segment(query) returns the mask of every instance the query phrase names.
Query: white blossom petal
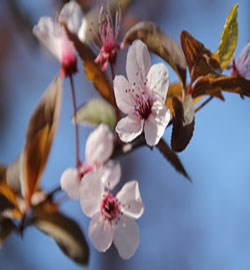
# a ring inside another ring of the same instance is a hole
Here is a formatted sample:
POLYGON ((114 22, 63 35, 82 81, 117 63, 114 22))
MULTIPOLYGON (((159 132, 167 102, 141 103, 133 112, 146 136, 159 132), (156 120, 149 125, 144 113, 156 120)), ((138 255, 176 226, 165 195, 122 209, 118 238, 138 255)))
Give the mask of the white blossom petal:
POLYGON ((139 230, 137 225, 135 221, 127 216, 123 216, 119 221, 116 227, 114 238, 114 244, 116 247, 121 258, 126 259, 128 259, 133 256, 139 244, 139 230))
POLYGON ((99 176, 94 172, 90 172, 86 174, 85 175, 81 180, 80 193, 80 202, 82 210, 84 214, 90 217, 91 217, 100 210, 101 202, 103 197, 104 191, 104 186, 99 176))
POLYGON ((118 183, 121 177, 121 167, 119 163, 114 163, 113 161, 109 161, 105 166, 101 167, 98 171, 98 173, 102 180, 104 184, 108 189, 112 190, 118 183))
POLYGON ((86 18, 84 18, 86 17, 82 18, 81 24, 78 32, 78 37, 80 41, 85 42, 87 41, 88 24, 88 22, 86 18))
POLYGON ((152 66, 149 71, 147 78, 148 79, 147 84, 151 98, 154 100, 158 100, 163 103, 165 103, 166 98, 169 85, 169 74, 168 69, 165 65, 160 63, 152 66))
POLYGON ((139 186, 137 181, 128 181, 122 188, 118 193, 116 197, 117 197, 118 201, 122 203, 123 207, 122 208, 122 212, 123 212, 127 215, 134 218, 138 218, 142 215, 144 210, 144 206, 140 195, 139 186))
POLYGON ((127 56, 126 67, 126 71, 128 79, 131 85, 135 82, 141 81, 145 81, 147 75, 151 66, 151 60, 149 52, 147 46, 140 40, 135 40, 129 48, 127 56))
POLYGON ((101 124, 90 134, 87 140, 86 145, 85 153, 86 159, 87 164, 92 165, 100 165, 104 163, 112 155, 113 149, 114 139, 114 135, 106 125, 102 124, 101 124))
POLYGON ((80 182, 81 182, 78 174, 77 169, 73 168, 68 168, 70 169, 65 170, 62 175, 60 181, 62 191, 63 189, 71 199, 79 199, 79 197, 80 191, 79 193, 80 186, 80 182))
POLYGON ((93 217, 89 225, 89 236, 94 245, 97 250, 101 252, 105 252, 111 246, 114 236, 114 232, 109 222, 104 220, 100 212, 97 212, 93 217))
POLYGON ((132 96, 131 90, 131 86, 130 84, 125 77, 121 75, 116 75, 114 81, 114 92, 117 106, 123 113, 128 114, 133 112, 135 103, 132 96))
POLYGON ((58 20, 60 23, 64 23, 65 22, 69 30, 74 33, 77 34, 80 28, 83 15, 80 5, 76 2, 75 1, 71 1, 71 2, 66 3, 61 10, 59 16, 58 20))
POLYGON ((36 37, 42 42, 44 46, 48 48, 53 55, 60 61, 62 60, 62 56, 61 35, 61 29, 60 25, 51 18, 49 17, 41 17, 38 23, 38 24, 33 27, 33 32, 36 37))
POLYGON ((123 142, 129 142, 136 138, 136 137, 142 133, 143 125, 143 120, 141 120, 134 116, 129 115, 129 116, 123 118, 117 123, 116 130, 120 138, 123 142))
POLYGON ((149 117, 145 122, 144 128, 145 138, 148 145, 151 146, 158 144, 159 140, 163 136, 165 129, 167 126, 170 120, 171 115, 169 109, 164 105, 166 104, 162 104, 159 102, 155 102, 152 107, 151 111, 152 111, 150 116, 149 117))

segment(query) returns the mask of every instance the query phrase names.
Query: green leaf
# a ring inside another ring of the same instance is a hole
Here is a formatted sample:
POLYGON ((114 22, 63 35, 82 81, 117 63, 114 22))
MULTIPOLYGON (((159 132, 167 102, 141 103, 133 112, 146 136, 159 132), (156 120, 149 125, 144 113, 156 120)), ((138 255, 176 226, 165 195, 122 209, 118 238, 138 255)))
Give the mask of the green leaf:
POLYGON ((57 243, 59 247, 63 252, 66 255, 77 263, 83 265, 87 265, 89 258, 89 249, 83 233, 78 224, 73 220, 65 216, 61 213, 57 211, 47 211, 44 209, 40 209, 37 211, 35 211, 34 216, 30 223, 35 226, 40 230, 51 237, 57 243))
POLYGON ((125 35, 123 42, 131 45, 134 40, 138 39, 142 40, 147 46, 149 50, 164 59, 173 69, 177 74, 185 87, 186 79, 186 61, 182 50, 179 45, 175 40, 171 38, 159 28, 152 22, 148 21, 144 21, 138 23, 129 30, 125 35))
POLYGON ((176 170, 177 171, 187 178, 190 182, 191 180, 184 167, 182 164, 182 163, 179 158, 175 152, 171 150, 167 143, 166 143, 162 138, 157 145, 158 146, 156 146, 159 150, 170 163, 176 170))
POLYGON ((184 150, 189 143, 193 135, 194 127, 194 119, 195 115, 193 99, 190 94, 186 96, 183 103, 177 99, 173 99, 174 114, 173 121, 173 127, 171 141, 171 146, 174 151, 179 152, 184 150))
POLYGON ((240 4, 235 4, 232 8, 226 20, 220 39, 220 41, 217 52, 219 59, 220 65, 223 70, 229 65, 234 55, 235 49, 237 45, 238 35, 237 11, 239 5, 240 4))
POLYGON ((17 230, 17 229, 14 223, 9 219, 4 218, 0 218, 0 248, 1 248, 3 244, 6 239, 12 232, 17 230))
POLYGON ((102 123, 107 125, 113 129, 115 129, 114 128, 116 124, 116 114, 114 108, 107 102, 103 99, 98 98, 94 98, 89 100, 86 104, 82 105, 77 111, 77 116, 76 114, 77 122, 81 124, 97 125, 102 123))

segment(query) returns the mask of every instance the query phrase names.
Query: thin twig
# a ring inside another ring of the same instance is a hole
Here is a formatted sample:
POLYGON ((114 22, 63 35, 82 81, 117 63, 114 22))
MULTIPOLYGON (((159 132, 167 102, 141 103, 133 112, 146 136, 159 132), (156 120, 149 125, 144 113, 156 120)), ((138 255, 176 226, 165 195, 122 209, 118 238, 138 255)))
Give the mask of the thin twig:
POLYGON ((70 80, 71 90, 73 106, 74 114, 73 118, 74 118, 75 133, 75 137, 76 155, 76 167, 78 168, 81 164, 79 153, 79 132, 78 125, 76 117, 77 111, 76 100, 75 95, 75 91, 74 86, 73 79, 72 75, 69 76, 70 80))
POLYGON ((195 113, 199 111, 201 109, 212 100, 214 96, 211 96, 206 100, 199 106, 195 109, 195 113))

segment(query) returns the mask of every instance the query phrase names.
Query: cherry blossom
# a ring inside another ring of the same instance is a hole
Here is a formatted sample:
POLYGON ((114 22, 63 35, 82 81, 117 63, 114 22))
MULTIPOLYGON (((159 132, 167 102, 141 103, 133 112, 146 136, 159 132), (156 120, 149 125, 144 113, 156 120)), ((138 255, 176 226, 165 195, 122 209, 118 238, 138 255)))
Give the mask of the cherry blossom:
MULTIPOLYGON (((33 32, 42 44, 60 61, 61 65, 61 72, 67 77, 77 72, 77 61, 74 48, 72 42, 68 38, 64 27, 60 24, 59 20, 55 20, 50 17, 45 16, 40 18, 38 24, 33 27, 33 32)), ((77 14, 72 11, 72 6, 76 2, 71 2, 65 5, 59 15, 60 21, 64 17, 68 25, 70 25, 70 31, 76 31, 76 28, 79 27, 79 21, 78 16, 72 16, 77 14)))
POLYGON ((86 176, 80 187, 80 201, 83 212, 92 219, 89 226, 89 236, 94 245, 99 251, 104 252, 110 247, 113 241, 117 249, 120 256, 124 259, 129 259, 135 252, 139 244, 139 229, 134 219, 140 218, 144 210, 144 206, 142 202, 137 181, 130 181, 125 184, 115 197, 109 190, 105 190, 105 187, 103 183, 97 175, 93 173, 86 174, 86 176))
POLYGON ((64 5, 60 13, 58 21, 62 24, 66 24, 68 29, 73 33, 77 35, 81 42, 86 42, 86 36, 88 27, 88 23, 86 17, 84 17, 80 6, 77 2, 73 1, 70 1, 64 5))
POLYGON ((68 195, 71 199, 79 199, 79 188, 81 183, 89 172, 93 172, 100 178, 101 178, 105 186, 110 187, 108 188, 113 189, 120 180, 121 172, 120 163, 115 163, 111 160, 109 160, 113 152, 114 139, 114 135, 105 124, 101 124, 90 134, 86 142, 85 155, 86 161, 78 168, 70 168, 65 170, 62 175, 60 181, 62 190, 66 191, 68 195))
POLYGON ((245 78, 249 78, 250 76, 250 40, 243 49, 236 63, 234 58, 233 61, 233 63, 231 67, 228 67, 233 69, 231 75, 234 76, 241 76, 245 78))
POLYGON ((129 142, 136 138, 144 130, 146 142, 150 146, 156 145, 164 133, 166 127, 170 120, 170 111, 165 105, 166 98, 169 84, 169 76, 167 67, 162 64, 156 64, 152 66, 150 56, 146 45, 141 40, 135 40, 128 51, 126 65, 126 70, 128 81, 123 75, 115 76, 114 83, 114 91, 117 105, 122 112, 129 115, 119 121, 116 127, 116 131, 122 141, 129 142))
POLYGON ((100 10, 99 16, 99 20, 98 24, 99 28, 99 34, 96 34, 95 37, 96 39, 95 44, 100 50, 99 54, 98 55, 95 60, 96 63, 100 63, 101 71, 105 71, 107 67, 109 62, 111 63, 115 63, 116 59, 117 51, 117 49, 121 49, 124 47, 123 43, 120 44, 116 42, 119 32, 120 28, 121 12, 119 9, 116 13, 115 27, 113 24, 112 17, 108 6, 105 11, 103 5, 100 10))

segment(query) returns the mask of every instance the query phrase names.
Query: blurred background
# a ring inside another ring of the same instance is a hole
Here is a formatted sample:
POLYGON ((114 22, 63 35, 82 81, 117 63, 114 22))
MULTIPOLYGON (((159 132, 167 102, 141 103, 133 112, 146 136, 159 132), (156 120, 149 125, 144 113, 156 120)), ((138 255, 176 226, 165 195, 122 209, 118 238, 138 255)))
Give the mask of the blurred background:
MULTIPOLYGON (((78 202, 64 200, 61 207, 64 213, 78 221, 86 236, 90 247, 90 260, 88 269, 112 269, 129 270, 144 269, 195 270, 250 269, 250 124, 249 120, 250 110, 250 99, 242 100, 239 95, 225 94, 226 102, 215 99, 196 115, 195 132, 190 144, 180 156, 185 167, 192 179, 192 185, 174 170, 156 149, 141 148, 121 160, 123 173, 122 180, 138 179, 145 208, 144 214, 138 222, 140 230, 140 245, 134 256, 128 261, 121 260, 114 246, 104 254, 96 252, 87 235, 89 220, 82 213, 78 202)), ((32 1, 28 0, 1 0, 0 19, 0 164, 9 164, 18 156, 24 144, 26 128, 31 114, 42 94, 59 70, 59 64, 45 49, 41 48, 32 34, 32 26, 44 15, 54 16, 58 7, 62 5, 63 1, 55 0, 32 1)), ((185 29, 212 51, 217 49, 219 38, 229 11, 234 4, 239 3, 238 15, 239 33, 236 57, 250 38, 249 22, 250 1, 246 0, 170 0, 133 0, 128 12, 127 25, 136 18, 154 20, 167 34, 179 41, 180 30, 185 29)), ((0 251, 1 270, 58 269, 82 269, 65 256, 51 239, 34 228, 30 228, 24 232, 23 238, 14 234, 7 239, 0 251)), ((72 110, 69 82, 66 80, 64 84, 63 108, 58 129, 47 166, 42 179, 42 187, 48 191, 58 186, 60 177, 65 168, 74 166, 74 129, 70 121, 72 110)), ((91 97, 98 96, 91 83, 87 81, 79 60, 79 72, 76 77, 77 102, 79 106, 91 97)), ((85 127, 80 130, 81 155, 83 159, 85 141, 91 129, 85 127)), ((124 73, 126 49, 118 57, 117 73, 124 73)), ((171 130, 166 130, 164 137, 169 142, 171 130)), ((86 11, 92 0, 82 1, 86 11)), ((170 77, 171 83, 178 79, 171 70, 170 77)), ((153 62, 162 61, 157 57, 153 57, 153 62)))

